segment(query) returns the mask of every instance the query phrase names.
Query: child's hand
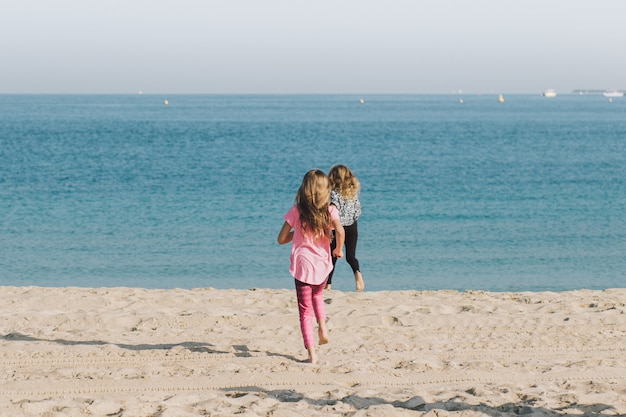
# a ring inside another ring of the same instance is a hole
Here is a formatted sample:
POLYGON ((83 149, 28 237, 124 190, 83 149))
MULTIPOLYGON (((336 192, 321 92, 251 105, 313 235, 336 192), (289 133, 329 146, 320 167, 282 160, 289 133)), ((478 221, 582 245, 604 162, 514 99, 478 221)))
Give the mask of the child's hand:
POLYGON ((333 256, 339 259, 343 257, 343 253, 341 248, 335 248, 335 250, 333 252, 333 256))

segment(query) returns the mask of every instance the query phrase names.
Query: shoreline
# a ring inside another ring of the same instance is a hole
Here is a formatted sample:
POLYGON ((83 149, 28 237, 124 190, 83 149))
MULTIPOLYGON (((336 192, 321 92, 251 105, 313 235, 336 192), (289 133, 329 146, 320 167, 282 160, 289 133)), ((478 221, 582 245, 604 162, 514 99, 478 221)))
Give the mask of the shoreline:
POLYGON ((0 290, 0 360, 4 383, 0 389, 0 416, 29 415, 105 415, 128 416, 177 415, 303 415, 449 416, 518 415, 581 415, 590 416, 626 414, 626 289, 580 290, 557 292, 491 292, 479 290, 415 290, 348 292, 334 290, 325 293, 331 343, 319 348, 320 365, 301 363, 306 356, 300 335, 294 289, 169 289, 2 286, 0 290))
MULTIPOLYGON (((235 288, 226 288, 206 286, 207 287, 150 287, 128 286, 117 285, 111 286, 88 286, 78 285, 54 286, 29 284, 27 285, 0 285, 0 290, 5 289, 31 289, 54 290, 126 290, 153 291, 265 291, 294 291, 294 288, 261 287, 235 288)), ((367 287, 362 293, 404 293, 408 292, 413 293, 428 293, 447 292, 468 293, 511 294, 521 294, 525 293, 536 294, 548 293, 559 294, 573 292, 585 291, 596 292, 620 290, 626 290, 626 287, 587 288, 586 287, 556 290, 552 289, 524 290, 494 290, 473 288, 461 289, 452 288, 424 289, 370 289, 367 287)), ((333 283, 333 288, 330 292, 347 293, 355 292, 351 283, 348 287, 350 289, 337 288, 333 283)))

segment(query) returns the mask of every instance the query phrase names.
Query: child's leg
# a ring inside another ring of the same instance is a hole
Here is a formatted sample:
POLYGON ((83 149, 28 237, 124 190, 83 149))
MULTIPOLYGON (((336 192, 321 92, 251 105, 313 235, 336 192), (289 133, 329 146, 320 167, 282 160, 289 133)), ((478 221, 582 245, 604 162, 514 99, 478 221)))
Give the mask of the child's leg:
MULTIPOLYGON (((328 276, 325 288, 329 289, 331 288, 333 273, 334 275, 334 269, 337 261, 336 257, 332 256, 332 260, 333 268, 328 276)), ((330 244, 330 247, 331 255, 336 247, 336 241, 337 240, 333 239, 330 244)))
POLYGON ((318 323, 318 330, 319 344, 321 345, 325 344, 329 342, 328 333, 326 323, 326 317, 325 304, 323 298, 323 292, 324 284, 316 286, 311 286, 312 290, 312 304, 316 319, 318 323))
POLYGON ((354 273, 355 281, 355 287, 357 292, 359 292, 363 290, 365 286, 364 283, 362 276, 362 274, 358 270, 354 273))
POLYGON ((360 269, 359 262, 356 256, 356 249, 358 238, 358 226, 356 220, 352 225, 344 227, 345 233, 346 260, 350 265, 354 274, 356 291, 362 291, 364 288, 364 283, 360 269))
POLYGON ((354 273, 355 272, 360 269, 359 266, 359 262, 356 256, 356 250, 358 239, 358 225, 356 221, 351 225, 344 227, 345 235, 345 258, 348 263, 351 267, 354 273))
POLYGON ((318 358, 314 346, 311 346, 307 348, 308 353, 308 357, 307 362, 314 364, 317 364, 318 362, 318 358))
POLYGON ((307 349, 314 348, 313 323, 314 309, 312 302, 312 286, 303 283, 297 280, 295 280, 297 299, 299 312, 300 326, 305 348, 307 349))

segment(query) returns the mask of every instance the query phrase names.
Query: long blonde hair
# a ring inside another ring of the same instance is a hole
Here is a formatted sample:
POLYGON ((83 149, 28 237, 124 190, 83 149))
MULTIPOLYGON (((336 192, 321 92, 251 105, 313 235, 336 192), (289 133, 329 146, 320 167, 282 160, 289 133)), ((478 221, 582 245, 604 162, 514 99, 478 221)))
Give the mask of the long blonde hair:
POLYGON ((329 176, 331 187, 334 189, 346 199, 351 200, 355 198, 359 191, 359 181, 349 168, 344 165, 339 164, 334 166, 330 169, 329 176))
POLYGON ((299 212, 301 226, 304 232, 310 233, 316 238, 323 235, 330 236, 331 228, 332 224, 328 208, 329 204, 330 190, 330 183, 329 179, 325 173, 318 169, 312 169, 306 173, 298 190, 295 199, 299 212))

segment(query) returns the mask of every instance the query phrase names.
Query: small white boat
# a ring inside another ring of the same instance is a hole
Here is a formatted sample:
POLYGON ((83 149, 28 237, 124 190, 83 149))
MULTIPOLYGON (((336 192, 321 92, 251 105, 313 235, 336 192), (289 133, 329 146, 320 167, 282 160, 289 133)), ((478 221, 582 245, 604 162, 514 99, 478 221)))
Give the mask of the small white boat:
POLYGON ((548 89, 544 91, 542 95, 547 98, 552 98, 556 97, 557 94, 555 90, 551 89, 548 89))
POLYGON ((611 98, 618 97, 623 97, 625 92, 614 90, 610 91, 607 91, 603 92, 603 96, 611 98))
POLYGON ((503 98, 502 94, 500 94, 497 100, 499 102, 497 103, 502 103, 504 102, 504 98, 503 98))

